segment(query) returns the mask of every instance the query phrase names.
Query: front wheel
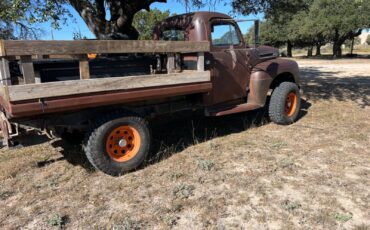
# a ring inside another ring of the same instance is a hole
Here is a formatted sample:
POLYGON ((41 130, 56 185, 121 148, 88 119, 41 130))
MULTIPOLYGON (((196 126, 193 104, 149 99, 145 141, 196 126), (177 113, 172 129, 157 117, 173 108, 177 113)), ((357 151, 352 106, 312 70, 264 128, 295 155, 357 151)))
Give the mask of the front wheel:
POLYGON ((288 125, 293 123, 297 121, 300 112, 301 106, 301 98, 300 91, 297 84, 289 82, 282 82, 278 87, 274 89, 270 102, 269 107, 269 116, 272 121, 277 124, 284 125, 288 125))
POLYGON ((89 135, 84 147, 86 155, 91 164, 97 169, 111 176, 120 176, 139 167, 145 160, 149 152, 150 146, 150 132, 146 121, 142 118, 134 116, 129 116, 112 120, 108 119, 99 126, 96 127, 89 135))

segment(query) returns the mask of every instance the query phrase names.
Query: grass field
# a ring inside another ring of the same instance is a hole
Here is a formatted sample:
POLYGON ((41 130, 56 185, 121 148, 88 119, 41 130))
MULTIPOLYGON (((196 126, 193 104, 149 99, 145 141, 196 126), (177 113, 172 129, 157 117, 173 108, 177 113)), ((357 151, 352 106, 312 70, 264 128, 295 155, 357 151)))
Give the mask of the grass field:
POLYGON ((305 92, 301 119, 295 124, 286 127, 268 123, 262 111, 220 118, 174 117, 168 122, 157 121, 153 126, 155 144, 150 163, 141 169, 119 178, 113 178, 92 170, 79 149, 57 140, 24 148, 0 151, 0 229, 92 229, 247 229, 354 229, 361 230, 370 229, 370 60, 299 60, 305 92))

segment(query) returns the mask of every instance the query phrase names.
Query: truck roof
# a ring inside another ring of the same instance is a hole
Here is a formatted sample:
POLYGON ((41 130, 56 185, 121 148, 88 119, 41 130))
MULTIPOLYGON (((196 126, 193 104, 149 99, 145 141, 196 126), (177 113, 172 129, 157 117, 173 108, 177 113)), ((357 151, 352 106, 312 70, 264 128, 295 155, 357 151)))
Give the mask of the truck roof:
POLYGON ((204 23, 209 21, 214 18, 225 19, 232 19, 231 17, 225 14, 214 12, 205 12, 199 11, 201 12, 195 12, 178 15, 170 17, 166 19, 157 25, 154 29, 154 40, 160 40, 161 37, 164 30, 176 28, 177 29, 182 29, 187 31, 188 40, 193 41, 203 41, 207 40, 207 28, 204 28, 204 23))
POLYGON ((197 20, 197 19, 206 21, 211 19, 212 18, 223 18, 230 19, 232 18, 228 15, 222 13, 206 11, 200 11, 196 12, 187 13, 179 15, 178 15, 167 18, 165 21, 168 21, 173 20, 177 18, 185 18, 190 17, 194 19, 192 20, 197 20))

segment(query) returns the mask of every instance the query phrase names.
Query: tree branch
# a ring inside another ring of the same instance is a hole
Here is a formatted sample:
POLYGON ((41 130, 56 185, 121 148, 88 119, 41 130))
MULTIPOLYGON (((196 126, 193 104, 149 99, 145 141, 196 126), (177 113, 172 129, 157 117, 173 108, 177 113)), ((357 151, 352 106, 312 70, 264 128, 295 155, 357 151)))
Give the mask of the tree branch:
MULTIPOLYGON (((105 25, 105 13, 104 0, 102 0, 103 4, 103 13, 98 14, 98 8, 95 8, 93 4, 88 0, 68 0, 72 7, 76 10, 86 23, 90 30, 99 38, 99 33, 100 35, 104 31, 105 25)), ((101 7, 101 2, 102 1, 98 0, 96 1, 97 7, 101 7)))
POLYGON ((105 1, 103 0, 96 0, 96 4, 95 2, 96 8, 96 13, 99 18, 101 21, 105 21, 106 20, 106 16, 105 1))

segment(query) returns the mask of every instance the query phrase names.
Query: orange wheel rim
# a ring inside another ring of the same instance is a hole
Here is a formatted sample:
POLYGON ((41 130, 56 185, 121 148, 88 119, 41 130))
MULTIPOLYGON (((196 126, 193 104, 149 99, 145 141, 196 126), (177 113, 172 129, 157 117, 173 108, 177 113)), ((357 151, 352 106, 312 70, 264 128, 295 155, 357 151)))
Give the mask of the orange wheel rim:
POLYGON ((141 144, 141 138, 139 132, 133 127, 128 125, 126 126, 121 126, 113 130, 108 136, 106 142, 106 150, 111 159, 118 162, 125 162, 130 160, 134 158, 139 151, 141 144))
POLYGON ((286 114, 290 117, 294 115, 296 111, 297 105, 297 96, 295 92, 292 92, 288 94, 286 103, 285 108, 286 114))

